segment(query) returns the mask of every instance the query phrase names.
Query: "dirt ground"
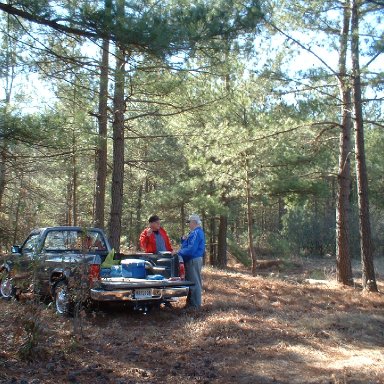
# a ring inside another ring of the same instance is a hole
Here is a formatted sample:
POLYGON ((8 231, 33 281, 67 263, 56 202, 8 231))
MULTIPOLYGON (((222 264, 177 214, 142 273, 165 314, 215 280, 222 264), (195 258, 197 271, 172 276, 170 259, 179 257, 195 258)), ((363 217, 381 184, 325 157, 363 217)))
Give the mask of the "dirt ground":
POLYGON ((198 312, 188 312, 183 309, 184 301, 173 304, 173 308, 165 308, 146 314, 135 312, 123 306, 104 307, 92 312, 84 311, 78 319, 64 319, 56 315, 51 307, 42 304, 37 306, 30 303, 0 301, 0 383, 24 384, 63 383, 130 383, 221 383, 335 383, 384 383, 384 274, 377 273, 379 293, 363 293, 357 284, 355 288, 338 287, 334 280, 334 259, 301 259, 283 263, 279 269, 262 270, 256 278, 234 264, 226 271, 207 268, 203 270, 204 286, 203 309, 198 312))

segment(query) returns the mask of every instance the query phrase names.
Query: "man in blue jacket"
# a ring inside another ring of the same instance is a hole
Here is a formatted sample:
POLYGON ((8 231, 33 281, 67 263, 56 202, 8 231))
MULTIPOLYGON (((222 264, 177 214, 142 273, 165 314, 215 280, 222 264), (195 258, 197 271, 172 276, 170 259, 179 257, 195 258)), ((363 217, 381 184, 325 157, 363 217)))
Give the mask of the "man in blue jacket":
POLYGON ((185 266, 186 279, 196 284, 190 288, 186 306, 197 309, 201 307, 202 299, 202 284, 201 273, 203 262, 203 258, 205 251, 205 235, 201 225, 201 221, 198 215, 192 213, 187 222, 189 223, 190 231, 188 235, 182 237, 181 247, 178 253, 183 258, 185 266))

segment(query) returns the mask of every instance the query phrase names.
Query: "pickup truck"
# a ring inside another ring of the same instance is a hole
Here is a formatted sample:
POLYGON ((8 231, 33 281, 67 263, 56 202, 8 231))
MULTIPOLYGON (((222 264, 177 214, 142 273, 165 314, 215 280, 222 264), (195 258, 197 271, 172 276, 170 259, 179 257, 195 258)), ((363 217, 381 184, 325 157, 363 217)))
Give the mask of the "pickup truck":
POLYGON ((168 303, 187 296, 192 283, 184 280, 185 272, 182 257, 166 252, 158 254, 139 253, 129 254, 114 253, 102 229, 64 226, 34 229, 20 246, 13 246, 11 254, 4 259, 0 268, 0 295, 7 299, 25 294, 37 294, 41 297, 47 297, 54 302, 57 312, 61 314, 72 314, 76 303, 93 302, 127 302, 133 304, 134 308, 146 311, 150 307, 168 303), (109 265, 104 264, 109 260, 109 265))

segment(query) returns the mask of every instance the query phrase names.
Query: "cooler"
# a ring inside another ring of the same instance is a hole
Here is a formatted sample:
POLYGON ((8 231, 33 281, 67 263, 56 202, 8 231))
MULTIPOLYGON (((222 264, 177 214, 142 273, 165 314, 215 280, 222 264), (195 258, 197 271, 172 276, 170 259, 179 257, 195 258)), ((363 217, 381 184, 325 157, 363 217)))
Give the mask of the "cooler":
POLYGON ((146 278, 145 262, 144 260, 138 259, 126 259, 121 261, 122 275, 123 277, 132 278, 146 278))
POLYGON ((109 277, 121 277, 122 275, 122 270, 121 265, 112 265, 110 269, 110 273, 109 277))

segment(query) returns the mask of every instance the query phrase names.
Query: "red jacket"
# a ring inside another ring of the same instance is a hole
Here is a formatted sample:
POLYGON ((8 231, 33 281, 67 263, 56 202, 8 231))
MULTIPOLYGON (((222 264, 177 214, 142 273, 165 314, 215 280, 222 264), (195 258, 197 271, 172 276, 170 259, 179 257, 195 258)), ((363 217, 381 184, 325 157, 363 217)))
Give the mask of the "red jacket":
MULTIPOLYGON (((140 236, 140 245, 141 249, 145 251, 147 253, 155 253, 157 252, 156 247, 156 241, 155 234, 153 233, 149 236, 147 236, 147 231, 148 233, 149 228, 145 228, 147 229, 144 229, 140 236)), ((171 251, 173 250, 167 232, 161 227, 160 226, 159 232, 163 238, 165 243, 165 246, 167 251, 171 251)))

